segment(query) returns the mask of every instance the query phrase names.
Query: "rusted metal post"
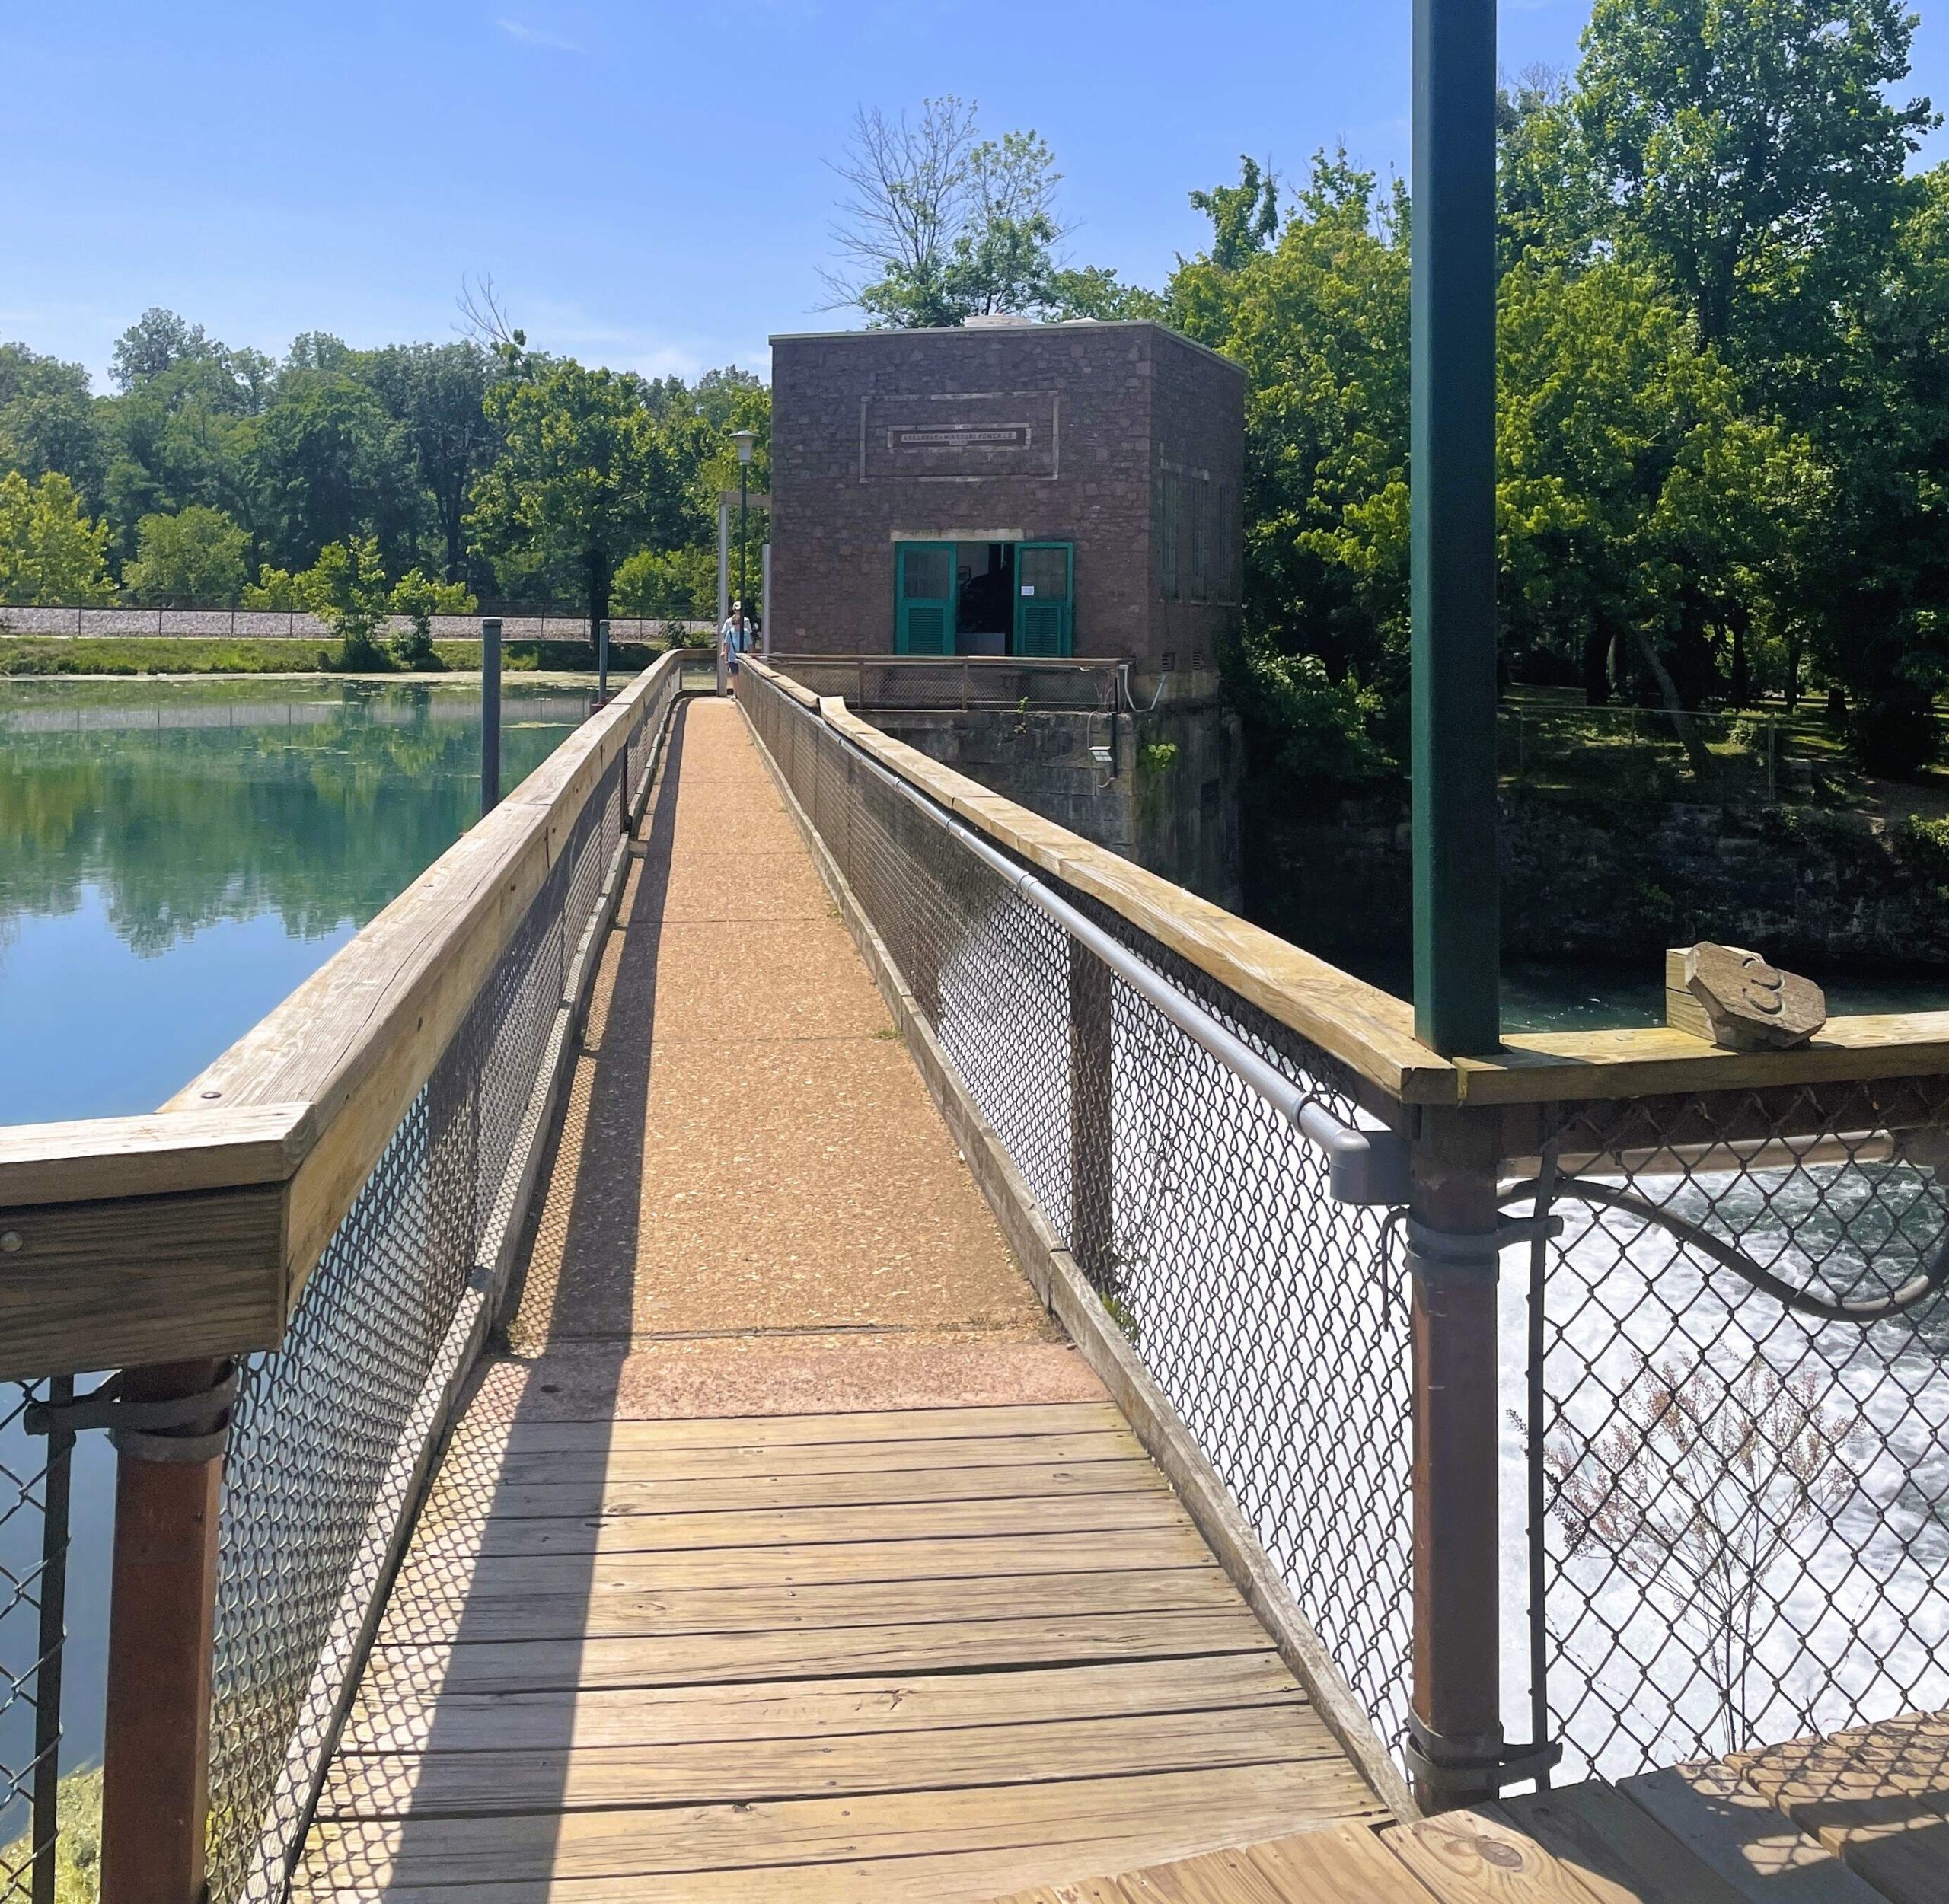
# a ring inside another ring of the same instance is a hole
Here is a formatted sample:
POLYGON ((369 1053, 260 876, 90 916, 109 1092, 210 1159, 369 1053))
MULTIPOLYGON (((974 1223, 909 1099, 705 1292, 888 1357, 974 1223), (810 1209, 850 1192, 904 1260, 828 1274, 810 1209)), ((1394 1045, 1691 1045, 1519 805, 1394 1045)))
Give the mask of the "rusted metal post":
POLYGON ((1412 1499, 1413 1677, 1409 1756, 1418 1801, 1431 1811, 1494 1796, 1504 1745, 1499 1698, 1498 1413, 1497 1334, 1498 1121, 1491 1112, 1431 1108, 1423 1111, 1413 1156, 1406 1256, 1412 1274, 1413 1437, 1412 1499))
MULTIPOLYGON (((101 1904, 197 1904, 204 1890, 222 1437, 192 1423, 172 1434, 119 1435, 104 1742, 101 1873, 101 1904), (173 1459, 158 1445, 176 1438, 191 1459, 173 1459)), ((201 1360, 126 1371, 121 1396, 128 1403, 162 1402, 207 1394, 219 1379, 223 1365, 201 1360)))
POLYGON ((1073 936, 1068 939, 1069 1092, 1071 1166, 1070 1247, 1080 1268, 1099 1295, 1115 1293, 1112 1192, 1112 976, 1109 967, 1073 936))

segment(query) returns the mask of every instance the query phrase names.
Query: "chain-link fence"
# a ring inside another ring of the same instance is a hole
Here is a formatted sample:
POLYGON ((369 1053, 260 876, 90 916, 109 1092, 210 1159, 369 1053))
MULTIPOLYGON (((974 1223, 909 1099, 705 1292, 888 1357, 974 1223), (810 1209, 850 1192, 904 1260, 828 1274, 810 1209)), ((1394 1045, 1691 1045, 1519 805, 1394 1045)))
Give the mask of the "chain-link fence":
MULTIPOLYGON (((396 1555, 458 1383, 477 1351, 514 1255, 512 1240, 546 1134, 547 1112, 605 907, 618 888, 626 821, 644 793, 680 681, 671 665, 634 710, 626 742, 580 802, 541 884, 310 1276, 280 1347, 244 1363, 225 1466, 220 1525, 211 1735, 209 1898, 212 1904, 280 1898, 396 1555)), ((37 1440, 21 1432, 30 1404, 71 1397, 72 1379, 7 1386, 0 1421, 0 1904, 53 1904, 58 1854, 74 1862, 72 1800, 56 1785, 69 1429, 37 1440)))
POLYGON ((1542 1721, 1566 1747, 1565 1776, 1627 1772, 1856 1726, 1949 1701, 1949 1300, 1934 1292, 1931 1273, 1949 1241, 1949 1080, 1935 1077, 1578 1104, 1554 1111, 1539 1158, 1517 1162, 1507 1208, 1561 1215, 1564 1235, 1534 1250, 1528 1287, 1510 1277, 1504 1340, 1510 1431, 1504 1493, 1527 1502, 1538 1575, 1525 1679, 1548 1692, 1542 1721))
MULTIPOLYGON (((1934 1292, 1949 1248, 1949 1079, 1545 1105, 1533 1157, 1504 1159, 1506 1214, 1561 1217, 1562 1234, 1502 1259, 1502 1592, 1506 1735, 1563 1743, 1565 1777, 1625 1773, 1949 1703, 1949 1303, 1934 1292)), ((1411 1362, 1408 1300, 1386 1211, 1333 1201, 1323 1161, 1276 1109, 954 834, 949 819, 777 686, 752 677, 742 703, 982 1113, 1249 1521, 1383 1739, 1398 1740, 1408 1711, 1411 1362)), ((1242 1040, 1307 1099, 1351 1125, 1360 1109, 1405 1121, 1335 1060, 1088 896, 1038 872, 1041 882, 1242 1040)))
MULTIPOLYGON (((742 702, 960 1073, 1057 1233, 1065 1237, 1152 1375, 1241 1507, 1383 1737, 1396 1737, 1405 1718, 1409 1631, 1407 1309, 1382 1214, 1332 1200, 1325 1162, 1290 1121, 978 858, 955 847, 939 824, 808 710, 748 671, 742 702)), ((1336 1061, 1078 891, 1056 885, 1062 897, 1192 998, 1311 1099, 1350 1123, 1357 1111, 1353 1081, 1336 1061)))
POLYGON ((222 1534, 212 1750, 211 1896, 213 1901, 280 1897, 413 1501, 457 1382, 477 1353, 512 1257, 505 1240, 521 1215, 522 1171, 539 1142, 550 1072, 571 1012, 578 959, 675 687, 671 673, 636 732, 590 794, 542 887, 314 1272, 280 1348, 246 1365, 226 1475, 222 1534))
POLYGON ((1797 719, 1772 710, 1733 713, 1691 711, 1675 717, 1663 707, 1590 706, 1512 700, 1498 709, 1495 729, 1498 773, 1517 785, 1542 792, 1599 793, 1654 801, 1716 801, 1746 805, 1769 804, 1810 796, 1815 786, 1816 762, 1798 735, 1797 719))
POLYGON ((33 1405, 72 1396, 72 1380, 5 1383, 0 1403, 0 1904, 49 1904, 55 1896, 58 1775, 72 1434, 30 1438, 26 1430, 27 1412, 33 1405))
MULTIPOLYGON (((228 607, 177 608, 120 605, 0 608, 0 635, 51 637, 294 640, 330 643, 338 639, 324 618, 304 610, 257 610, 228 607)), ((591 645, 587 614, 571 610, 500 610, 504 643, 539 642, 591 645)), ((656 617, 617 616, 609 620, 612 643, 677 646, 713 639, 714 624, 656 617)), ((482 611, 466 614, 434 614, 428 619, 435 640, 479 640, 482 611)), ((376 632, 383 638, 406 634, 414 624, 405 616, 384 617, 376 632)))

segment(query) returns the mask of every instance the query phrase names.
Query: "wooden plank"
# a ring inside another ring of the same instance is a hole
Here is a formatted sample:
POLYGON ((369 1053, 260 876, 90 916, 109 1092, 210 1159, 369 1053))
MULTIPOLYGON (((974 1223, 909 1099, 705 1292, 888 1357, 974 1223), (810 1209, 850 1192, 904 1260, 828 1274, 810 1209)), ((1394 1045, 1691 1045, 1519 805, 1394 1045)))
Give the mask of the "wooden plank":
POLYGON ((1134 1434, 1123 1432, 967 1437, 945 1447, 935 1442, 913 1440, 823 1443, 779 1447, 534 1450, 511 1447, 498 1464, 499 1477, 509 1482, 579 1481, 594 1473, 613 1481, 660 1481, 840 1473, 898 1472, 951 1465, 978 1468, 1050 1465, 1147 1458, 1134 1434))
POLYGON ((374 1650, 366 1676, 369 1686, 427 1693, 707 1683, 761 1678, 815 1679, 853 1673, 880 1675, 1262 1651, 1269 1644, 1262 1628, 1241 1607, 1057 1620, 971 1619, 956 1625, 863 1626, 853 1629, 589 1640, 485 1642, 442 1647, 384 1646, 374 1650))
POLYGON ((283 1201, 280 1186, 272 1184, 241 1189, 33 1207, 0 1214, 0 1233, 16 1238, 16 1245, 0 1257, 0 1379, 18 1379, 212 1357, 276 1346, 284 1333, 283 1201))
POLYGON ((11 1226, 11 1214, 34 1205, 167 1194, 282 1182, 291 1176, 312 1140, 314 1128, 309 1105, 301 1103, 193 1109, 122 1118, 0 1127, 0 1229, 11 1226))
POLYGON ((631 1590, 659 1593, 694 1588, 780 1587, 879 1581, 941 1580, 982 1582, 992 1578, 1192 1568, 1216 1570, 1209 1551, 1188 1524, 1179 1523, 1119 1532, 1115 1536, 1045 1532, 1013 1536, 849 1542, 824 1545, 480 1558, 465 1552, 451 1565, 416 1564, 394 1590, 445 1600, 458 1592, 476 1605, 496 1598, 631 1590))
POLYGON ((1881 1896, 1725 1767, 1710 1763, 1648 1772, 1620 1781, 1618 1789, 1715 1870, 1750 1904, 1882 1904, 1881 1896))
POLYGON ((1613 1098, 1729 1091, 1796 1084, 1939 1075, 1949 1070, 1949 1012, 1835 1017, 1810 1043, 1790 1051, 1743 1052, 1718 1050, 1683 1032, 1662 1025, 1609 1032, 1510 1034, 1497 1059, 1456 1061, 1467 1102, 1488 1104, 1540 1103, 1576 1098, 1613 1098))
POLYGON ((1063 1779, 1305 1760, 1324 1760, 1341 1768, 1349 1805, 1358 1810, 1367 1797, 1318 1718, 1297 1695, 1287 1705, 1107 1719, 1083 1719, 824 1740, 741 1740, 677 1747, 535 1748, 511 1738, 509 1752, 351 1756, 336 1760, 319 1807, 321 1817, 479 1816, 525 1812, 572 1811, 1016 1784, 1063 1779))
POLYGON ((779 1449, 837 1443, 917 1442, 1044 1434, 1129 1432, 1123 1416, 1108 1400, 1023 1405, 975 1405, 944 1408, 780 1415, 578 1420, 518 1419, 506 1431, 509 1451, 624 1449, 779 1449))
POLYGON ((1546 1849, 1488 1807, 1451 1812, 1413 1824, 1394 1826, 1381 1832, 1381 1842, 1444 1904, 1596 1904, 1592 1893, 1546 1849))
POLYGON ((496 1520, 662 1515, 1019 1500, 1116 1494, 1169 1495, 1168 1485, 1146 1456, 1056 1466, 938 1465, 884 1472, 831 1471, 799 1475, 757 1475, 680 1480, 592 1478, 518 1483, 498 1477, 486 1509, 496 1520))
POLYGON ((412 1580, 400 1583, 381 1620, 379 1644, 418 1644, 550 1638, 634 1637, 961 1622, 973 1608, 1009 1619, 1073 1619, 1095 1615, 1233 1608, 1238 1605, 1236 1593, 1220 1569, 1211 1567, 989 1577, 974 1592, 963 1579, 851 1583, 828 1586, 696 1589, 658 1593, 628 1589, 504 1595, 477 1601, 462 1589, 449 1594, 426 1592, 412 1580))
MULTIPOLYGON (((1361 1825, 1329 1827, 1118 1874, 1098 1883, 1108 1887, 1095 1894, 1117 1899, 1118 1904, 1431 1904, 1431 1893, 1383 1846, 1371 1829, 1361 1825)), ((1058 1885, 1019 1893, 1005 1904, 1035 1904, 1038 1899, 1091 1895, 1075 1886, 1058 1885)))
MULTIPOLYGON (((1322 1793, 1309 1763, 1300 1762, 1010 1787, 628 1811, 419 1821, 321 1822, 313 1834, 305 1876, 314 1890, 346 1885, 448 1887, 549 1879, 742 1871, 751 1895, 792 1896, 754 1877, 754 1868, 1019 1849, 1054 1863, 1068 1848, 1127 1842, 1140 1863, 1287 1831, 1308 1819, 1339 1823, 1341 1791, 1337 1780, 1322 1793)), ((939 1891, 909 1889, 882 1895, 939 1898, 939 1891)))
MULTIPOLYGON (((1169 1857, 1200 1843, 1181 1828, 1160 1823, 1134 1832, 1128 1826, 1099 1840, 1067 1839, 1062 1844, 826 1864, 657 1875, 544 1880, 470 1886, 467 1904, 991 1904, 1002 1893, 1028 1904, 1133 1904, 1115 1880, 1086 1875, 1089 1870, 1132 1853, 1169 1857)), ((457 1893, 450 1886, 412 1885, 314 1889, 301 1872, 293 1898, 330 1899, 331 1904, 453 1904, 457 1893)))
POLYGON ((1941 1904, 1949 1860, 1949 1721, 1939 1716, 1893 1721, 1826 1740, 1801 1741, 1726 1761, 1753 1789, 1838 1856, 1892 1904, 1941 1904))
POLYGON ((1429 1904, 1430 1893, 1383 1845, 1373 1829, 1359 1826, 1345 1826, 1297 1835, 1246 1847, 1241 1855, 1254 1868, 1271 1880, 1283 1904, 1339 1904, 1339 1900, 1359 1899, 1365 1904, 1429 1904))
POLYGON ((552 1744, 577 1749, 609 1746, 673 1746, 723 1740, 825 1739, 836 1734, 914 1733, 930 1730, 1284 1705, 1300 1695, 1290 1673, 1270 1652, 1030 1669, 996 1674, 872 1676, 841 1681, 734 1682, 703 1689, 649 1688, 420 1697, 362 1686, 340 1749, 358 1752, 464 1752, 552 1744))
POLYGON ((1530 1835, 1573 1872, 1599 1904, 1741 1904, 1738 1891, 1642 1810, 1605 1783, 1592 1780, 1572 1787, 1506 1800, 1499 1808, 1518 1829, 1530 1835))
POLYGON ((422 1536, 423 1545, 435 1550, 504 1555, 648 1552, 688 1548, 783 1546, 968 1535, 1025 1536, 1067 1531, 1106 1533, 1183 1525, 1182 1510, 1166 1492, 944 1503, 932 1504, 923 1515, 902 1505, 761 1512, 528 1520, 432 1520, 422 1536))

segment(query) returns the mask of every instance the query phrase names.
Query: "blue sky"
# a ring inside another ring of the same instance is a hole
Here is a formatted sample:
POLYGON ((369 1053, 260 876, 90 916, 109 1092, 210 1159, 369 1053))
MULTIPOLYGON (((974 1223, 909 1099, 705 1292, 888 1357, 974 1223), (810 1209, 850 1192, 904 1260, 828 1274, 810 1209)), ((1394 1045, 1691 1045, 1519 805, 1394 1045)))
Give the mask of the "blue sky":
MULTIPOLYGON (((461 274, 488 272, 533 343, 592 361, 687 374, 731 360, 763 369, 767 333, 852 322, 820 309, 834 181, 827 167, 859 103, 894 109, 947 90, 979 100, 989 130, 1032 126, 1051 142, 1064 174, 1071 258, 1155 283, 1203 234, 1186 191, 1233 177, 1242 150, 1297 171, 1314 147, 1343 138, 1356 158, 1381 170, 1407 165, 1408 0, 595 0, 289 5, 279 0, 49 5, 0 0, 8 124, 0 138, 0 333, 104 370, 115 335, 151 303, 173 306, 226 340, 280 352, 299 329, 331 330, 357 345, 450 335, 461 274)), ((1588 0, 1503 0, 1500 53, 1505 69, 1572 63, 1588 0)), ((1925 14, 1913 85, 1949 104, 1949 37, 1925 14)))

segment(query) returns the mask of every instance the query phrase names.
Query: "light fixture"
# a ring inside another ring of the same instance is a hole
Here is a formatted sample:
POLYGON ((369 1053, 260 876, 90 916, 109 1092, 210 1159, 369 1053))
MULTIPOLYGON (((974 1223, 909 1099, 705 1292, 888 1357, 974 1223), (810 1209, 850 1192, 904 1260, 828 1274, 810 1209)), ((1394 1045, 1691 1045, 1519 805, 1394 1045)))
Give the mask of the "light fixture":
POLYGON ((738 462, 747 466, 752 460, 756 441, 755 432, 748 429, 742 429, 732 432, 732 439, 736 446, 738 462))

